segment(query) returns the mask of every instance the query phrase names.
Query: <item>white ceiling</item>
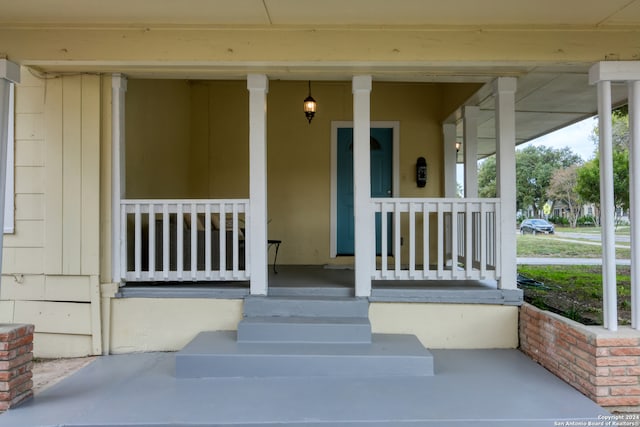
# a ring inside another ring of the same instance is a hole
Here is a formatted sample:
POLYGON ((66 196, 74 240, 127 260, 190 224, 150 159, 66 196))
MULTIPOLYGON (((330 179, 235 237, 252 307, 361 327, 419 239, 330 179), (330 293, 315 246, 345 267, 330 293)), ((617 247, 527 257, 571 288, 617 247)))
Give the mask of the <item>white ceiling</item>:
POLYGON ((556 25, 599 26, 636 25, 640 23, 640 1, 634 0, 452 0, 206 0, 0 0, 0 22, 11 23, 128 24, 145 24, 256 25, 374 25, 397 26, 415 25, 498 26, 507 25, 552 26, 556 25))
MULTIPOLYGON (((516 95, 516 144, 520 144, 581 120, 595 115, 597 111, 597 94, 596 87, 589 85, 587 72, 556 73, 547 71, 533 71, 518 78, 518 89, 516 95)), ((481 99, 473 102, 480 107, 478 123, 478 156, 482 158, 495 153, 495 129, 494 98, 490 96, 485 96, 481 99)), ((617 106, 626 104, 627 94, 627 84, 612 84, 612 105, 617 106)), ((458 123, 457 139, 461 141, 463 137, 461 123, 458 123)), ((463 156, 462 149, 458 156, 461 161, 463 156)))

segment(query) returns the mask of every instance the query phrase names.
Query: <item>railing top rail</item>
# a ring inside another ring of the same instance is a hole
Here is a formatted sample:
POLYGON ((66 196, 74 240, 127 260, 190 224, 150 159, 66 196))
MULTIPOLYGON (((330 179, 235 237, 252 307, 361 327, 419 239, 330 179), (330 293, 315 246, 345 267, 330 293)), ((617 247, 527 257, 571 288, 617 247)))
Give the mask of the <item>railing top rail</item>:
POLYGON ((371 198, 372 203, 392 203, 396 202, 409 203, 480 203, 498 203, 502 200, 499 198, 409 198, 396 197, 392 198, 371 198))
POLYGON ((249 204, 250 199, 121 199, 121 205, 153 204, 190 204, 194 203, 199 204, 249 204))

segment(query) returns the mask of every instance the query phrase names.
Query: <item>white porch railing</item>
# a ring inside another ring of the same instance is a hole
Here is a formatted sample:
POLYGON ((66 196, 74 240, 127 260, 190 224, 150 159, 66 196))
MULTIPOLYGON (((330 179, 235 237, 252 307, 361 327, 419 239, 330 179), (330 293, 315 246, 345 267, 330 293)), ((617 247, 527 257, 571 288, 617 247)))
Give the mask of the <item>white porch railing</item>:
POLYGON ((132 282, 137 281, 204 281, 249 280, 247 248, 249 237, 245 228, 249 203, 249 199, 235 199, 231 200, 121 200, 121 244, 120 251, 121 279, 132 282))
POLYGON ((499 199, 469 199, 447 198, 413 199, 409 198, 372 198, 374 212, 380 225, 376 238, 380 249, 380 257, 372 277, 375 280, 469 280, 500 279, 500 270, 498 252, 499 232, 499 199), (431 232, 437 233, 435 253, 431 251, 431 232), (404 242, 403 235, 408 237, 408 242, 404 242), (393 255, 392 265, 388 260, 393 255), (403 253, 403 245, 408 246, 403 253))

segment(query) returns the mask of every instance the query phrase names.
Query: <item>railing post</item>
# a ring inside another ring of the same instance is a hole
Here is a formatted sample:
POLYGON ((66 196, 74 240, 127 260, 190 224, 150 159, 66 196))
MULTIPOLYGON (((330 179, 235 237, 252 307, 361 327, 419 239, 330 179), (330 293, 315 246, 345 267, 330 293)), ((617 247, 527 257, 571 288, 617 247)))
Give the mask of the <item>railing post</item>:
POLYGON ((374 217, 371 207, 370 160, 370 94, 372 86, 372 76, 354 76, 352 84, 354 126, 353 124, 354 194, 355 228, 355 292, 357 297, 369 297, 371 292, 371 277, 373 269, 371 251, 375 251, 375 234, 374 217))
POLYGON ((516 180, 515 171, 515 101, 516 79, 512 77, 501 77, 496 80, 494 88, 495 94, 495 108, 496 126, 497 194, 500 199, 500 215, 501 221, 497 226, 501 228, 500 235, 500 261, 498 265, 500 266, 498 286, 502 289, 515 289, 517 272, 516 251, 516 194, 514 184, 516 180))
POLYGON ((266 75, 258 74, 250 74, 247 78, 247 87, 249 91, 249 130, 250 198, 249 216, 250 240, 249 244, 250 278, 250 291, 252 295, 266 295, 268 287, 267 229, 267 159, 266 120, 268 81, 266 75))

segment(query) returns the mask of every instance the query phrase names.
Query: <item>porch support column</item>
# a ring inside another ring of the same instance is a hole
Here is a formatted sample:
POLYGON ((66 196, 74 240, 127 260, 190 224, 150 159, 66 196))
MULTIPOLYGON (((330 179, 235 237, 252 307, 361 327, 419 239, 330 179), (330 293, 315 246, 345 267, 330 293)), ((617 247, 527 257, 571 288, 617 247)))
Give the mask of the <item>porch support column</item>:
POLYGON ((9 61, 5 59, 0 59, 0 281, 1 283, 3 241, 6 177, 7 160, 9 127, 10 99, 10 85, 13 83, 19 83, 20 79, 20 68, 18 64, 9 61))
POLYGON ((499 252, 498 259, 500 276, 497 286, 501 289, 516 289, 517 264, 516 255, 516 198, 515 183, 516 179, 515 156, 515 94, 517 83, 516 79, 511 77, 501 77, 496 80, 494 85, 495 99, 496 150, 497 176, 497 195, 500 199, 499 218, 500 222, 496 225, 499 231, 499 252))
POLYGON ((112 243, 111 247, 112 277, 112 282, 121 282, 123 278, 121 267, 123 253, 126 253, 126 242, 121 241, 121 219, 120 206, 121 202, 126 196, 125 133, 125 96, 127 89, 127 77, 121 74, 112 74, 112 134, 111 159, 112 165, 111 169, 112 201, 112 243))
POLYGON ((250 175, 249 242, 250 290, 251 295, 266 295, 268 287, 267 225, 267 138, 266 129, 268 80, 265 74, 248 74, 247 79, 247 87, 249 91, 249 155, 250 175))
POLYGON ((445 197, 450 198, 456 197, 457 184, 456 173, 457 162, 456 139, 456 125, 453 123, 445 123, 443 126, 444 143, 443 141, 444 163, 444 177, 445 197))
POLYGON ((638 264, 640 260, 640 225, 638 221, 640 212, 640 200, 634 193, 640 189, 640 101, 640 61, 607 61, 594 64, 589 71, 589 84, 597 84, 598 100, 600 170, 600 194, 602 249, 603 304, 603 322, 605 328, 613 331, 617 330, 617 293, 615 247, 615 228, 614 221, 615 215, 613 173, 613 158, 611 108, 611 81, 627 81, 629 90, 629 110, 631 139, 629 156, 630 166, 631 245, 631 289, 632 311, 632 327, 636 329, 640 328, 640 273, 638 264))
POLYGON ((465 179, 464 188, 466 198, 478 198, 478 174, 477 157, 478 129, 477 120, 479 112, 479 107, 475 106, 466 106, 463 108, 464 146, 464 175, 465 179))
POLYGON ((357 297, 369 297, 371 293, 371 282, 375 259, 375 236, 374 217, 371 210, 370 157, 370 94, 372 86, 372 76, 354 76, 352 84, 353 100, 353 150, 354 168, 353 166, 355 229, 355 292, 357 297))
POLYGON ((640 198, 637 194, 640 189, 640 74, 637 80, 629 82, 629 117, 630 139, 629 159, 630 181, 630 193, 631 247, 631 281, 632 319, 632 328, 636 329, 640 329, 640 222, 637 221, 640 214, 640 198))
POLYGON ((613 331, 617 330, 617 303, 615 249, 615 225, 614 221, 615 215, 613 172, 613 163, 611 97, 611 81, 601 81, 597 83, 598 97, 598 113, 600 168, 600 196, 601 218, 601 232, 603 256, 602 263, 603 287, 603 322, 605 328, 613 331))

